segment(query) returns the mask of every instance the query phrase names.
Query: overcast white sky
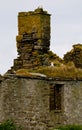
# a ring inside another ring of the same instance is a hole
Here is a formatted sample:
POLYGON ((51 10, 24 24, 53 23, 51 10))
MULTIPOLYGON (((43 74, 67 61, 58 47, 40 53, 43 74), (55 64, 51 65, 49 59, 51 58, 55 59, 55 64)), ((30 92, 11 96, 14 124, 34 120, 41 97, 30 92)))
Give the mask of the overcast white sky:
POLYGON ((17 26, 17 18, 18 12, 27 11, 33 10, 40 6, 44 8, 44 10, 47 10, 51 15, 51 50, 61 57, 63 57, 63 53, 64 54, 71 49, 73 44, 80 43, 82 43, 82 0, 52 0, 54 1, 48 0, 0 0, 0 73, 2 74, 6 72, 13 64, 13 58, 14 60, 17 56, 16 47, 16 37, 18 29, 17 26))

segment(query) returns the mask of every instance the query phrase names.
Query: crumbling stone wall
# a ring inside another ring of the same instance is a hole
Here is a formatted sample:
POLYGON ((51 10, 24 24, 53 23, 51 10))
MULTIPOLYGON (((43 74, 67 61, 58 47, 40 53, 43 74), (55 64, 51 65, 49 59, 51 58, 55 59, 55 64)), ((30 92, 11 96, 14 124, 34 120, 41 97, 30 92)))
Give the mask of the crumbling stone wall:
POLYGON ((49 60, 46 56, 46 53, 47 55, 50 47, 50 14, 49 14, 41 8, 39 8, 34 11, 26 12, 20 12, 18 16, 18 36, 16 38, 17 44, 18 58, 14 60, 14 70, 20 69, 21 68, 25 68, 29 69, 30 67, 30 69, 37 68, 37 67, 49 65, 49 60))

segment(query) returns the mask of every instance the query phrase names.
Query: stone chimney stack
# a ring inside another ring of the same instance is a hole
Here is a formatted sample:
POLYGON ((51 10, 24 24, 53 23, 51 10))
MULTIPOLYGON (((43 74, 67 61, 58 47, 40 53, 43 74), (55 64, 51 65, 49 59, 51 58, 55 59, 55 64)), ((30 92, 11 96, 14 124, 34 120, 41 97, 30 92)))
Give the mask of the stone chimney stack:
POLYGON ((50 47, 50 14, 47 13, 47 11, 45 11, 41 8, 38 8, 34 11, 24 12, 20 12, 18 15, 18 36, 16 37, 17 45, 18 58, 14 60, 14 67, 13 65, 14 70, 17 70, 23 68, 30 69, 34 69, 38 67, 39 66, 41 66, 48 65, 48 61, 47 60, 49 59, 46 59, 45 54, 47 54, 50 47))

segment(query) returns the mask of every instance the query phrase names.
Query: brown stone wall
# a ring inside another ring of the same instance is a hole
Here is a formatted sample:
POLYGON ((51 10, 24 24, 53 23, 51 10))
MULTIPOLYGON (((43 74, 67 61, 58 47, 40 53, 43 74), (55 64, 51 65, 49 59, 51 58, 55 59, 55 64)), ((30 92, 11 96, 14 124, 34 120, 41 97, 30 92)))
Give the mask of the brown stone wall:
POLYGON ((42 38, 45 39, 43 38, 50 39, 50 15, 49 14, 44 12, 45 11, 40 12, 40 11, 40 9, 38 9, 39 12, 33 11, 31 13, 27 12, 20 12, 18 16, 18 33, 19 35, 23 35, 24 33, 28 33, 37 32, 36 35, 37 38, 42 39, 42 38), (44 35, 42 34, 46 34, 46 38, 44 35))
POLYGON ((41 66, 48 66, 49 64, 49 58, 48 58, 44 55, 49 55, 48 52, 50 48, 50 14, 49 14, 42 9, 43 8, 39 8, 34 11, 28 12, 20 12, 18 16, 18 36, 16 37, 17 45, 17 49, 18 55, 17 59, 14 60, 14 64, 13 68, 12 66, 13 70, 17 70, 22 68, 29 69, 36 69, 41 66))

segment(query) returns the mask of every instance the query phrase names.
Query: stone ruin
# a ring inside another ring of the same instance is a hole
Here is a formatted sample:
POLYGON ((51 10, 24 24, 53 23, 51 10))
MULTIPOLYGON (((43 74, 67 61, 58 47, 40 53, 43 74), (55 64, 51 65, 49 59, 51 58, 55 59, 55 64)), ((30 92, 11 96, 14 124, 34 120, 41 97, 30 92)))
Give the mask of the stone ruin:
MULTIPOLYGON (((58 126, 65 125, 82 125, 82 78, 79 79, 74 77, 74 79, 69 77, 67 78, 55 77, 54 79, 50 77, 44 77, 40 75, 36 76, 35 73, 29 76, 30 75, 18 75, 16 71, 13 75, 13 73, 7 73, 3 76, 0 75, 0 123, 5 121, 6 120, 13 120, 14 122, 17 126, 21 126, 23 130, 49 130, 54 129, 58 126)), ((7 72, 13 72, 17 70, 22 68, 29 69, 36 69, 40 66, 46 66, 50 65, 49 56, 48 58, 49 53, 50 41, 50 16, 47 12, 40 8, 39 8, 32 12, 23 12, 19 13, 18 18, 18 35, 16 38, 17 44, 18 58, 14 60, 14 64, 10 71, 7 72)))
POLYGON ((49 14, 41 8, 37 8, 35 11, 25 12, 20 12, 18 16, 18 36, 16 37, 17 45, 18 58, 14 60, 14 67, 13 65, 12 70, 17 70, 22 68, 29 69, 36 69, 41 66, 48 66, 50 64, 49 61, 48 57, 47 57, 50 46, 50 14, 49 14))

